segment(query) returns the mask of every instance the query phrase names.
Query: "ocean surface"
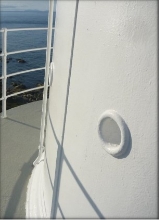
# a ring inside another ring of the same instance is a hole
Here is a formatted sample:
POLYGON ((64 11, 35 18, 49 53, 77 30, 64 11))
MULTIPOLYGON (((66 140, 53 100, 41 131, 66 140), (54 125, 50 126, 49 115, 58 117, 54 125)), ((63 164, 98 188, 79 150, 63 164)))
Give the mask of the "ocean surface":
MULTIPOLYGON (((1 12, 1 16, 0 20, 1 22, 0 29, 5 28, 11 29, 12 28, 38 28, 42 27, 46 28, 48 25, 48 12, 44 11, 45 12, 37 11, 27 11, 23 12, 17 11, 19 12, 1 12)), ((33 48, 46 47, 47 43, 47 30, 42 30, 38 31, 25 31, 7 32, 7 52, 22 50, 29 49, 33 48)), ((36 68, 40 68, 45 66, 46 56, 46 50, 41 51, 29 52, 11 55, 8 55, 9 61, 7 64, 7 74, 9 74, 17 72, 31 69, 36 68), (24 59, 27 63, 18 63, 16 59, 24 59)), ((35 72, 25 73, 14 77, 8 78, 7 83, 8 88, 12 82, 16 82, 18 81, 23 84, 29 88, 35 87, 38 83, 43 83, 44 79, 44 70, 40 70, 35 72)), ((0 75, 2 75, 2 64, 0 61, 0 75)), ((0 33, 0 42, 2 42, 2 33, 0 33)), ((0 49, 3 47, 1 43, 0 49)))

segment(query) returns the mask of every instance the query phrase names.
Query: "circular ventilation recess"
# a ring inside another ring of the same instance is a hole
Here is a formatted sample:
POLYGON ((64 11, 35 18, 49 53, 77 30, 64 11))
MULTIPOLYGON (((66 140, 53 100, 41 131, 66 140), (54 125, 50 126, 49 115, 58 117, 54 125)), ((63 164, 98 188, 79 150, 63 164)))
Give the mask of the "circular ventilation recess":
POLYGON ((112 110, 108 110, 102 114, 99 120, 99 127, 98 129, 100 138, 104 144, 104 147, 107 152, 113 156, 120 156, 124 154, 128 146, 129 142, 129 132, 128 128, 126 124, 122 118, 116 111, 112 110))

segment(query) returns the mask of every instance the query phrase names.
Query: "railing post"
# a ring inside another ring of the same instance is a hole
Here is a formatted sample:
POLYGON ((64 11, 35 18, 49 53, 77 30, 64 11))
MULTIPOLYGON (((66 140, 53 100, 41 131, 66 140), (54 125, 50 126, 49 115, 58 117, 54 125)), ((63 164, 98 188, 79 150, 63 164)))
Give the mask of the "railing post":
POLYGON ((2 75, 4 78, 2 80, 2 98, 3 96, 2 105, 2 118, 6 118, 7 117, 6 112, 6 90, 7 76, 6 78, 7 72, 7 30, 8 29, 4 28, 3 37, 2 48, 3 52, 1 53, 3 53, 2 62, 2 75))
POLYGON ((54 1, 55 0, 49 0, 49 6, 48 23, 47 41, 46 59, 45 70, 44 91, 43 92, 42 116, 41 119, 41 124, 39 149, 39 153, 37 158, 33 163, 34 166, 38 163, 41 157, 44 150, 44 136, 46 123, 46 119, 47 101, 48 83, 50 67, 50 59, 51 51, 52 33, 53 17, 54 1))

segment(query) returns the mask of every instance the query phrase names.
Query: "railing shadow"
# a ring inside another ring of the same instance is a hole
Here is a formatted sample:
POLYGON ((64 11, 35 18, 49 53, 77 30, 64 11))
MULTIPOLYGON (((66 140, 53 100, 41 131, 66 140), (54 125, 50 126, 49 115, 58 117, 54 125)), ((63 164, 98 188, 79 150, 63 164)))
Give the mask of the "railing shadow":
MULTIPOLYGON (((60 183, 61 178, 62 166, 63 162, 65 161, 70 171, 76 182, 80 188, 82 192, 85 196, 88 202, 89 202, 93 209, 95 211, 99 218, 104 219, 105 219, 104 215, 102 213, 87 191, 76 174, 74 170, 66 156, 62 147, 59 141, 55 132, 54 127, 50 116, 49 114, 49 118, 53 134, 55 139, 58 146, 57 158, 57 162, 60 158, 60 154, 62 155, 61 158, 61 164, 60 169, 58 169, 58 177, 56 173, 55 174, 55 179, 58 178, 58 185, 56 197, 55 198, 53 194, 52 206, 54 206, 52 212, 54 211, 56 213, 51 213, 55 215, 56 217, 57 209, 59 206, 58 199, 59 195, 60 183)), ((47 163, 47 168, 49 173, 50 173, 49 168, 47 163)), ((51 177, 49 177, 50 179, 51 182, 51 177)), ((58 167, 56 167, 57 170, 58 167)), ((60 211, 59 209, 60 213, 62 210, 60 211)), ((53 184, 52 185, 53 187, 53 184)), ((54 193, 55 195, 55 192, 54 193)), ((64 217, 64 214, 63 215, 64 217)))
MULTIPOLYGON (((29 175, 31 175, 31 172, 33 168, 32 166, 32 162, 33 162, 37 155, 37 151, 34 152, 34 153, 29 160, 29 161, 22 166, 21 173, 14 187, 12 192, 11 197, 8 204, 6 209, 5 212, 4 216, 0 216, 3 218, 12 218, 16 217, 17 219, 17 216, 14 216, 16 211, 16 209, 19 203, 22 192, 27 180, 28 180, 29 175)), ((25 218, 25 204, 23 205, 24 211, 24 216, 18 216, 18 218, 25 218)), ((9 179, 8 180, 9 182, 9 179)))
POLYGON ((16 120, 12 119, 8 117, 7 116, 6 120, 9 120, 23 125, 28 126, 35 129, 40 130, 40 128, 27 124, 16 120))
MULTIPOLYGON (((49 168, 47 158, 46 156, 46 161, 45 159, 46 164, 49 177, 49 178, 51 185, 53 191, 54 189, 54 188, 51 177, 49 168)), ((57 203, 57 207, 59 208, 59 212, 60 212, 63 219, 65 219, 64 213, 63 212, 59 203, 57 203)))

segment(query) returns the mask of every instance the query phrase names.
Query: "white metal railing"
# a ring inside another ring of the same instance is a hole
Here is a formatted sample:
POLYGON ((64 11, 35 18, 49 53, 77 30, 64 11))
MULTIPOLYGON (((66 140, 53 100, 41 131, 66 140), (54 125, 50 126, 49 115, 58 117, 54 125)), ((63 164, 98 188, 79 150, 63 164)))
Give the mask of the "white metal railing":
MULTIPOLYGON (((47 49, 47 47, 39 48, 35 48, 23 50, 8 52, 7 51, 7 34, 8 32, 19 31, 33 31, 48 30, 48 28, 27 28, 11 29, 7 29, 5 28, 0 30, 0 33, 2 33, 2 52, 0 55, 1 58, 2 56, 2 75, 0 78, 1 81, 2 79, 2 96, 0 99, 1 102, 2 100, 2 118, 7 118, 6 107, 7 98, 18 95, 24 93, 32 91, 37 90, 44 88, 45 84, 44 86, 36 87, 11 94, 7 95, 6 92, 7 82, 7 78, 21 74, 41 70, 46 70, 46 66, 41 68, 35 68, 28 70, 17 72, 10 74, 7 75, 7 57, 8 55, 21 53, 37 51, 44 50, 46 50, 46 57, 48 52, 47 49)), ((51 29, 54 30, 54 28, 51 29)), ((53 48, 52 46, 51 49, 53 48)), ((50 57, 50 54, 49 55, 50 57)))
POLYGON ((53 27, 53 11, 56 4, 54 4, 54 0, 49 0, 49 5, 48 24, 48 28, 31 28, 11 29, 7 29, 5 28, 1 30, 0 31, 3 35, 2 52, 0 55, 2 58, 2 77, 0 77, 2 81, 2 98, 0 98, 1 101, 2 99, 2 117, 5 118, 7 117, 6 110, 6 104, 7 98, 27 92, 34 91, 32 90, 44 89, 43 92, 42 114, 41 121, 40 136, 39 145, 38 149, 39 149, 38 157, 36 159, 33 163, 34 166, 39 162, 41 157, 44 150, 44 132, 46 124, 47 104, 47 95, 49 84, 49 80, 51 84, 52 79, 53 69, 53 63, 50 63, 51 49, 54 49, 51 45, 52 39, 52 30, 56 30, 53 27), (26 31, 29 30, 47 30, 47 47, 45 48, 36 48, 18 51, 11 52, 7 52, 7 32, 12 31, 26 31), (22 71, 14 73, 7 75, 7 55, 20 53, 33 51, 37 51, 39 50, 46 50, 46 60, 45 67, 40 68, 36 68, 24 71, 22 71), (6 86, 7 78, 13 76, 29 72, 40 70, 43 70, 41 69, 45 69, 45 71, 44 86, 37 87, 30 89, 25 90, 8 95, 6 95, 6 86))

